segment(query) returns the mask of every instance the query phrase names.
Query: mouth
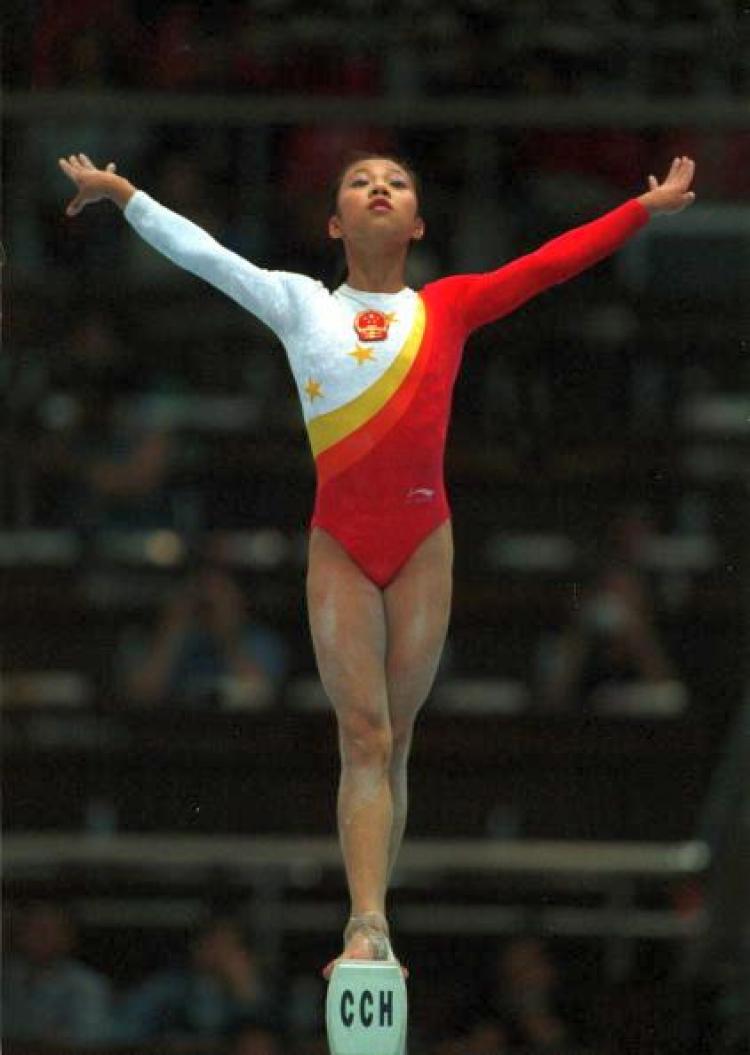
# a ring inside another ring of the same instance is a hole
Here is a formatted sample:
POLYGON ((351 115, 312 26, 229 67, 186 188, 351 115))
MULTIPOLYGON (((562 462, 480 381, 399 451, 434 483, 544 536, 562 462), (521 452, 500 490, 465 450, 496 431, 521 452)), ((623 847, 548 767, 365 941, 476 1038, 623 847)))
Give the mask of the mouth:
POLYGON ((382 198, 375 198, 368 206, 368 211, 392 211, 393 207, 388 199, 380 197, 382 198))

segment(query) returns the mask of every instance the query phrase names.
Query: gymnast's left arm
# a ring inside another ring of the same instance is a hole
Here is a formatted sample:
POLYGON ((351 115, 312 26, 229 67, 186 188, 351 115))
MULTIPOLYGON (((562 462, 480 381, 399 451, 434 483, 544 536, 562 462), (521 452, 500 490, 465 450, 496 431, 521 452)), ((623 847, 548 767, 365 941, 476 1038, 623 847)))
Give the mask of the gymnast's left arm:
POLYGON ((483 274, 451 277, 445 283, 457 283, 461 288, 456 290, 467 333, 478 327, 507 315, 537 294, 576 275, 615 252, 654 215, 677 213, 693 203, 695 195, 691 188, 695 167, 690 157, 675 158, 664 181, 660 183, 653 175, 649 177, 649 190, 591 222, 571 230, 548 242, 538 249, 494 271, 483 274))

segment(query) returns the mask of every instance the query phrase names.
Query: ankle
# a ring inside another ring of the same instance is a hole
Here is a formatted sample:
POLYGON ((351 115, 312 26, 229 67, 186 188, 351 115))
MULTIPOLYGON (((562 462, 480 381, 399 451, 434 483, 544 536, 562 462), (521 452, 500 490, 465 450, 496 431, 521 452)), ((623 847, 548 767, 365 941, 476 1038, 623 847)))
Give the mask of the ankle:
POLYGON ((347 923, 344 933, 344 938, 347 942, 354 932, 361 929, 378 931, 389 938, 389 928, 388 923, 384 914, 377 911, 369 911, 362 913, 352 914, 347 923))

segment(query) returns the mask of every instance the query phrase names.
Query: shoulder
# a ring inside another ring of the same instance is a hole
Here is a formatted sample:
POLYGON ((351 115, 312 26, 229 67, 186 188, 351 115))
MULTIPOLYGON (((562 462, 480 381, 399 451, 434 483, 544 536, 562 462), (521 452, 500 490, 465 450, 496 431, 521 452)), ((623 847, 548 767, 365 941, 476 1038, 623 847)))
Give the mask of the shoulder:
POLYGON ((430 303, 449 302, 454 300, 469 288, 477 280, 478 276, 474 274, 458 274, 447 276, 434 280, 423 287, 419 294, 425 301, 430 303))
POLYGON ((276 270, 271 273, 276 276, 277 280, 301 297, 313 299, 331 300, 332 294, 321 281, 301 273, 281 270, 276 270))
POLYGON ((451 323, 451 330, 456 329, 460 332, 466 330, 466 305, 473 299, 478 276, 474 274, 458 274, 440 278, 428 284, 420 291, 428 316, 440 318, 442 323, 451 323))
POLYGON ((60 966, 60 981, 83 992, 93 995, 104 994, 109 990, 109 982, 106 976, 92 967, 78 960, 68 960, 60 966))

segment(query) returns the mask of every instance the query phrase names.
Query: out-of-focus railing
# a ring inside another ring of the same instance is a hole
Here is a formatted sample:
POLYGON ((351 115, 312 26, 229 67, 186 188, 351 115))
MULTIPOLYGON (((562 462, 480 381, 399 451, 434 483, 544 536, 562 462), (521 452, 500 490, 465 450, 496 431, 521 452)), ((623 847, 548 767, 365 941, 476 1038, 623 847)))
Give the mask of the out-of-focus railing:
POLYGON ((744 98, 649 98, 637 95, 600 98, 590 96, 568 99, 557 96, 525 98, 497 97, 479 99, 463 96, 446 98, 392 97, 361 98, 206 94, 176 94, 125 92, 18 91, 6 93, 2 106, 6 119, 70 121, 71 112, 78 120, 90 117, 138 122, 178 121, 185 124, 264 126, 278 124, 324 124, 382 125, 391 127, 488 129, 571 128, 658 128, 746 129, 750 123, 750 103, 744 98))
MULTIPOLYGON (((656 907, 641 896, 704 873, 710 864, 708 847, 702 842, 667 844, 525 840, 425 839, 408 841, 403 848, 394 882, 401 892, 392 917, 400 932, 427 935, 500 935, 520 932, 532 921, 541 932, 552 935, 602 938, 618 943, 636 939, 684 941, 701 935, 706 921, 700 912, 687 915, 663 900, 656 907), (529 907, 513 888, 519 881, 545 891, 544 903, 529 907), (454 879, 469 878, 476 896, 470 901, 456 896, 454 879), (425 888, 431 892, 427 901, 421 892, 425 888)), ((4 843, 4 873, 9 881, 86 872, 108 877, 108 896, 84 897, 76 910, 82 920, 99 925, 163 926, 170 917, 176 925, 192 925, 201 912, 200 897, 189 897, 189 886, 199 893, 220 875, 224 884, 248 891, 247 910, 270 953, 285 933, 321 933, 339 925, 342 901, 323 880, 341 872, 340 848, 334 838, 174 836, 126 834, 107 836, 67 833, 9 834, 4 843), (127 880, 134 875, 179 882, 182 898, 128 898, 127 880)))
POLYGON ((711 847, 712 865, 709 874, 709 896, 711 907, 711 926, 707 932, 704 951, 707 958, 741 963, 750 960, 750 694, 726 734, 724 746, 707 799, 701 825, 701 836, 707 847, 711 847))

